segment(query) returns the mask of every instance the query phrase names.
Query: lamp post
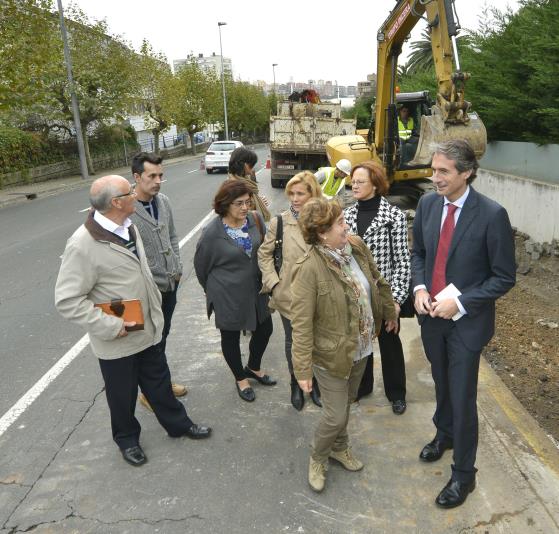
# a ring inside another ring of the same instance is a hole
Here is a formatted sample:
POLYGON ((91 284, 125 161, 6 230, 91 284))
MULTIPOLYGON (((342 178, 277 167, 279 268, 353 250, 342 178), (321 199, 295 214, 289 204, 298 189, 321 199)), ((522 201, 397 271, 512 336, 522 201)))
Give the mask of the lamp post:
POLYGON ((222 50, 221 27, 227 24, 226 22, 218 22, 218 27, 220 43, 221 67, 222 94, 223 94, 224 119, 225 135, 225 140, 229 140, 228 124, 227 113, 227 104, 225 83, 224 76, 224 59, 222 50))
POLYGON ((273 63, 272 65, 273 71, 273 89, 274 95, 276 92, 276 83, 275 72, 275 68, 278 64, 277 63, 273 63))

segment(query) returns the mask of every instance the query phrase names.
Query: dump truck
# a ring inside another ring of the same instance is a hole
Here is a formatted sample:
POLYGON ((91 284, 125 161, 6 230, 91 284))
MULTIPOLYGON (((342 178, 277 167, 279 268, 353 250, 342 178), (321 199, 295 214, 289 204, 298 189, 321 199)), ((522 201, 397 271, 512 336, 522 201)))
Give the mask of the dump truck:
POLYGON ((320 167, 329 165, 325 146, 328 139, 335 136, 356 134, 356 119, 342 119, 341 114, 341 104, 328 102, 320 103, 306 103, 286 101, 279 101, 277 108, 277 115, 270 117, 270 141, 271 185, 276 188, 285 186, 289 179, 302 170, 310 170, 314 172, 320 167))

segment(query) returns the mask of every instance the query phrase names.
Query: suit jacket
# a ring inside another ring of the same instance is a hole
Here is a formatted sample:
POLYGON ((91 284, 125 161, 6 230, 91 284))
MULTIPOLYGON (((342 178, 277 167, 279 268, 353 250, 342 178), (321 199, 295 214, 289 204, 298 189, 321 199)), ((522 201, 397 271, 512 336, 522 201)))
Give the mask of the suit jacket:
POLYGON ((180 257, 180 252, 171 209, 168 197, 160 193, 152 200, 157 204, 158 220, 154 219, 146 210, 140 201, 136 200, 136 211, 130 217, 140 234, 142 238, 149 266, 158 288, 163 292, 169 291, 175 288, 177 278, 182 275, 183 266, 180 257))
MULTIPOLYGON (((469 350, 480 351, 493 336, 495 323, 495 301, 515 285, 516 272, 513 231, 506 210, 496 202, 477 192, 470 185, 470 192, 459 216, 450 247, 446 267, 446 281, 455 285, 463 294, 458 298, 468 314, 456 321, 456 328, 463 343, 469 350)), ((423 284, 430 290, 435 259, 439 240, 444 199, 434 192, 422 197, 418 205, 413 227, 412 270, 413 287, 423 284)), ((419 316, 420 325, 427 316, 419 316)))
POLYGON ((296 261, 310 250, 311 246, 305 243, 297 221, 288 209, 281 214, 283 222, 283 229, 282 264, 279 274, 275 271, 273 254, 274 256, 277 227, 277 220, 275 216, 271 221, 264 242, 258 252, 259 265, 262 272, 263 284, 262 292, 269 293, 273 290, 270 302, 270 308, 278 310, 280 314, 289 319, 291 318, 291 295, 292 269, 296 261))
MULTIPOLYGON (((362 237, 371 251, 375 261, 383 277, 391 286, 394 300, 401 304, 408 298, 410 278, 410 255, 408 245, 408 232, 405 214, 397 207, 390 204, 385 198, 381 197, 378 213, 373 220, 362 237), (392 240, 392 258, 390 254, 390 240, 392 240)), ((344 210, 346 222, 350 228, 350 232, 357 235, 358 202, 344 210)))
POLYGON ((268 295, 259 294, 262 286, 261 277, 257 259, 261 238, 260 233, 254 219, 254 215, 260 217, 261 228, 265 231, 265 225, 261 216, 253 211, 248 214, 248 232, 252 241, 252 252, 250 257, 228 236, 220 217, 216 217, 205 227, 197 245, 194 260, 196 275, 206 294, 208 318, 214 311, 216 328, 234 331, 247 330, 254 331, 258 323, 262 323, 270 314, 268 307, 268 295))

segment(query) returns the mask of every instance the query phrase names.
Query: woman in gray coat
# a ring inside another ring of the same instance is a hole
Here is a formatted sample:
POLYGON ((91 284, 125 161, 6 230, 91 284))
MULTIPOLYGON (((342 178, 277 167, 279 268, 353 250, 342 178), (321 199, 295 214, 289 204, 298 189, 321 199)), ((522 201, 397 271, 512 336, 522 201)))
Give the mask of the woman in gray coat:
POLYGON ((218 216, 204 229, 197 246, 194 259, 196 275, 206 294, 208 318, 214 312, 216 327, 221 331, 221 346, 226 361, 235 377, 238 394, 243 400, 251 402, 256 399, 248 379, 253 379, 266 386, 276 385, 276 381, 260 370, 261 360, 273 330, 273 326, 268 305, 268 296, 260 294, 262 283, 256 254, 265 234, 265 224, 259 213, 249 210, 252 201, 250 188, 243 181, 229 180, 221 185, 214 198, 214 210, 218 216), (249 364, 243 368, 240 349, 240 334, 242 330, 250 330, 252 334, 249 346, 249 364))

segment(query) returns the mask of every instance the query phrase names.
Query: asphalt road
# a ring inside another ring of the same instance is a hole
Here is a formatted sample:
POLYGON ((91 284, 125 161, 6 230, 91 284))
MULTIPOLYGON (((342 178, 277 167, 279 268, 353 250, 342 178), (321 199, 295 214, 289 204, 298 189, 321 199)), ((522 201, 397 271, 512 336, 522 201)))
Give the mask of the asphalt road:
MULTIPOLYGON (((84 210, 88 207, 87 188, 79 189, 37 199, 29 203, 13 205, 0 210, 0 266, 0 374, 2 381, 0 392, 0 417, 53 365, 84 335, 81 329, 63 320, 56 311, 53 303, 54 287, 62 253, 67 239, 86 217, 84 210)), ((208 174, 199 168, 199 159, 176 163, 170 162, 164 166, 164 184, 162 190, 171 198, 177 231, 180 240, 197 225, 211 209, 211 201, 216 188, 227 176, 223 173, 208 174)), ((266 147, 261 146, 256 148, 259 159, 257 170, 264 166, 268 152, 266 147)), ((190 258, 196 237, 183 250, 185 258, 190 258)), ((269 171, 262 170, 262 187, 271 189, 264 173, 269 177, 269 171)), ((280 191, 269 191, 270 197, 283 196, 280 191)), ((185 260, 186 269, 192 266, 185 260)))

